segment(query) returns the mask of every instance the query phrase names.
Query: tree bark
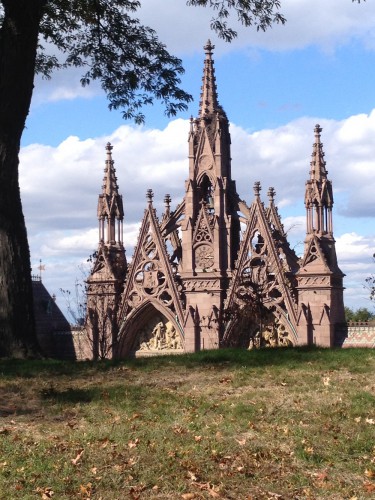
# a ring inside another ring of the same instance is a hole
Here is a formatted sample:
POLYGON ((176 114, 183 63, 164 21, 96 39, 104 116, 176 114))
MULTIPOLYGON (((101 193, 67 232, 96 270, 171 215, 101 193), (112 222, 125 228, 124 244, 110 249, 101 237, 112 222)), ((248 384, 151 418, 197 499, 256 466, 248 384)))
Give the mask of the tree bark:
POLYGON ((38 348, 35 331, 29 248, 20 195, 18 174, 20 142, 32 96, 39 27, 45 0, 2 0, 5 12, 3 23, 0 32, 0 356, 17 356, 34 355, 38 352, 38 348))

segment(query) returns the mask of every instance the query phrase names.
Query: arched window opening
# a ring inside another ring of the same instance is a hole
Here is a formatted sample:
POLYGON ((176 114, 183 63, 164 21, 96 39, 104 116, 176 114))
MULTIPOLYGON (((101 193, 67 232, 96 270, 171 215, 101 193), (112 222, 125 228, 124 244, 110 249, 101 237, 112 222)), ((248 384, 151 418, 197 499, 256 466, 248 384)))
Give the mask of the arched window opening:
POLYGON ((201 199, 201 200, 205 202, 207 210, 208 210, 210 214, 213 214, 215 210, 214 205, 214 196, 213 187, 208 177, 205 175, 202 180, 200 185, 201 199))

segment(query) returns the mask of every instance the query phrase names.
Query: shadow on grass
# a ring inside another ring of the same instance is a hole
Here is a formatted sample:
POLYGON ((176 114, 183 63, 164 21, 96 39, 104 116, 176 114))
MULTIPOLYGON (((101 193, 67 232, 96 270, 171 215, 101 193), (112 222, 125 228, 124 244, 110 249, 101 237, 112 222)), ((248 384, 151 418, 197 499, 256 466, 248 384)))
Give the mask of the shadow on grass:
POLYGON ((189 368, 209 366, 224 367, 229 366, 238 367, 259 368, 269 366, 277 366, 291 369, 315 366, 317 369, 328 370, 334 370, 344 368, 357 373, 364 373, 373 368, 375 357, 375 350, 354 348, 350 349, 331 349, 308 346, 289 348, 268 348, 250 351, 242 349, 223 349, 197 352, 197 353, 129 359, 125 360, 89 361, 33 360, 20 360, 16 359, 0 360, 0 377, 7 378, 19 377, 24 378, 42 377, 51 378, 62 376, 75 377, 89 377, 96 373, 104 372, 118 368, 125 367, 136 370, 152 371, 167 366, 171 367, 178 366, 189 368))
POLYGON ((63 391, 57 390, 51 386, 50 388, 41 391, 41 395, 42 399, 56 402, 61 403, 71 403, 75 404, 80 403, 89 403, 98 397, 98 390, 94 388, 84 389, 77 389, 69 388, 63 391))

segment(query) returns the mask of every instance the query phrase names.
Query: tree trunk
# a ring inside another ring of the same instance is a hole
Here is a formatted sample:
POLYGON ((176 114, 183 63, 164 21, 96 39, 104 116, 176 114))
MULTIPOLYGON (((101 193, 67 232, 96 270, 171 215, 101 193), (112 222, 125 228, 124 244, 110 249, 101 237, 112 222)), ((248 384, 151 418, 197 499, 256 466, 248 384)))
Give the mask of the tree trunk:
POLYGON ((44 0, 2 0, 6 12, 0 32, 0 356, 35 355, 38 351, 34 321, 30 260, 27 236, 20 195, 18 174, 20 142, 32 96, 39 28, 44 0))

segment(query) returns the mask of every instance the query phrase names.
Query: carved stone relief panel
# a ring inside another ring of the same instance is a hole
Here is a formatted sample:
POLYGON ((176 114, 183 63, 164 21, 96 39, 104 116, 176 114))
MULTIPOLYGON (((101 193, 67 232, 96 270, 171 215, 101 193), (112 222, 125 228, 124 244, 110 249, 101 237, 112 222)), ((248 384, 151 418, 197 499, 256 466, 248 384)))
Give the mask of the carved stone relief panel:
POLYGON ((176 329, 172 322, 160 315, 157 315, 141 328, 137 331, 136 338, 135 351, 140 355, 144 355, 172 351, 183 351, 182 343, 180 334, 176 329))
POLYGON ((205 290, 218 288, 220 283, 219 280, 215 279, 213 280, 188 280, 184 281, 185 290, 188 291, 205 290))

